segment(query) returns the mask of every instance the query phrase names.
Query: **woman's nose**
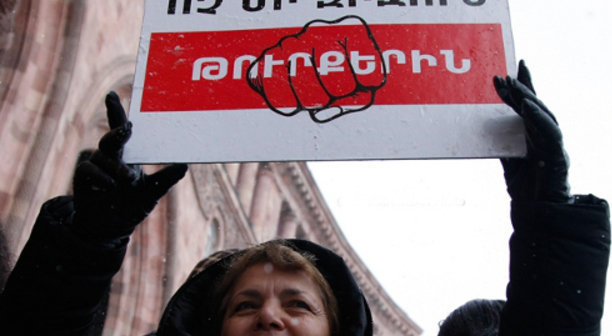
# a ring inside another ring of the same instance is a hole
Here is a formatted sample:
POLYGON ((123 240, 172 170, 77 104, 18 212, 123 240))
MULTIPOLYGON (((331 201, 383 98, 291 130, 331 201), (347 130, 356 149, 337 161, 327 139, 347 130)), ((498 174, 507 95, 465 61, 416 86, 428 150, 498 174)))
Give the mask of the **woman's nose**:
POLYGON ((259 320, 257 326, 262 330, 284 330, 286 326, 285 326, 282 307, 278 303, 270 302, 266 302, 262 307, 259 316, 259 320))

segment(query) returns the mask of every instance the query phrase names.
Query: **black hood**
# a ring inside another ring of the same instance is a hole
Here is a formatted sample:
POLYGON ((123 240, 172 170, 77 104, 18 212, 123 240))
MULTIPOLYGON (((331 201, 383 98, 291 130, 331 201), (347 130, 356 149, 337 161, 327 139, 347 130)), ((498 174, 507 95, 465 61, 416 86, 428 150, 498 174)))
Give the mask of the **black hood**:
MULTIPOLYGON (((213 318, 218 308, 214 306, 214 290, 223 278, 234 254, 225 257, 211 264, 205 269, 185 282, 174 295, 168 304, 160 321, 157 336, 177 336, 181 335, 206 336, 217 336, 211 334, 214 329, 213 318)), ((287 239, 288 246, 297 251, 305 251, 315 256, 316 260, 315 265, 328 282, 337 300, 339 309, 338 315, 340 324, 340 336, 369 336, 373 335, 372 319, 369 307, 360 289, 342 258, 332 251, 309 241, 294 239, 287 239)))

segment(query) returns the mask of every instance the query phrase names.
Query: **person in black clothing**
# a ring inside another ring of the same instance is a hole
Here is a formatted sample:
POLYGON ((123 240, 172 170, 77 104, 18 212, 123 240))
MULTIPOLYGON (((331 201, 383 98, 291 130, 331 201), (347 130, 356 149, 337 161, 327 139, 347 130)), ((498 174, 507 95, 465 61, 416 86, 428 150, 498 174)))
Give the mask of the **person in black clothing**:
POLYGON ((471 301, 451 313, 440 325, 439 336, 529 336, 533 335, 554 336, 600 336, 600 323, 603 313, 605 287, 610 248, 610 228, 608 203, 592 195, 571 195, 567 179, 569 162, 563 147, 562 136, 555 117, 536 96, 527 67, 521 60, 517 79, 496 77, 493 81, 499 96, 523 118, 526 130, 527 154, 525 158, 501 159, 508 192, 511 197, 511 217, 514 231, 510 240, 510 279, 507 289, 507 298, 506 302, 483 300, 471 301))
POLYGON ((503 300, 495 300, 475 299, 469 301, 449 314, 440 326, 439 336, 448 336, 452 335, 461 336, 496 336, 498 335, 501 316, 501 312, 505 303, 503 300))

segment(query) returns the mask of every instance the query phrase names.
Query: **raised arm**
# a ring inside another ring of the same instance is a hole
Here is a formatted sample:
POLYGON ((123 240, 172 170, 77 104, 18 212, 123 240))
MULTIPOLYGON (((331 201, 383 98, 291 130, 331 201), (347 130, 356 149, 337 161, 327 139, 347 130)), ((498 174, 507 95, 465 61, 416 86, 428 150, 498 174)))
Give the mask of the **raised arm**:
POLYGON ((555 118, 548 108, 536 97, 529 72, 521 60, 517 78, 494 78, 494 85, 501 99, 523 118, 526 132, 527 154, 525 158, 514 158, 502 159, 507 188, 512 200, 511 214, 514 231, 510 241, 510 281, 507 288, 507 301, 502 312, 500 336, 528 336, 532 335, 569 336, 599 336, 603 309, 605 284, 610 248, 609 208, 606 202, 591 195, 582 196, 570 194, 567 176, 569 162, 564 150, 561 131, 555 118))
POLYGON ((76 168, 74 179, 74 196, 62 196, 46 202, 42 207, 30 237, 23 250, 0 298, 0 326, 3 334, 12 335, 89 335, 94 323, 94 317, 109 288, 111 280, 121 266, 130 235, 156 205, 158 200, 177 182, 185 175, 187 166, 183 164, 170 165, 151 175, 144 174, 140 167, 126 164, 122 159, 123 147, 130 137, 132 128, 116 94, 112 92, 106 96, 107 114, 111 130, 100 140, 98 148, 90 157, 76 168))

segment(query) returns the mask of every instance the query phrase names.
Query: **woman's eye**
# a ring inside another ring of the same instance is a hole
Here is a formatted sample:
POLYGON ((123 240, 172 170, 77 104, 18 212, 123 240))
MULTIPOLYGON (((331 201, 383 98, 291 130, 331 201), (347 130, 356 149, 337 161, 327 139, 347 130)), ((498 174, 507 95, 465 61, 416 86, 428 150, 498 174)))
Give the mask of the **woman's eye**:
POLYGON ((255 308, 255 304, 252 302, 248 301, 244 301, 237 304, 234 308, 234 312, 237 312, 250 309, 254 309, 255 308))
POLYGON ((311 310, 309 305, 305 302, 300 300, 295 300, 290 302, 290 306, 295 308, 299 308, 307 310, 311 310))

